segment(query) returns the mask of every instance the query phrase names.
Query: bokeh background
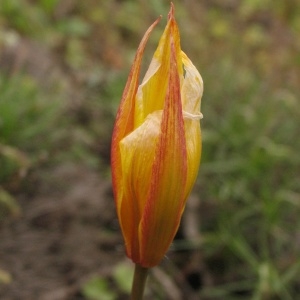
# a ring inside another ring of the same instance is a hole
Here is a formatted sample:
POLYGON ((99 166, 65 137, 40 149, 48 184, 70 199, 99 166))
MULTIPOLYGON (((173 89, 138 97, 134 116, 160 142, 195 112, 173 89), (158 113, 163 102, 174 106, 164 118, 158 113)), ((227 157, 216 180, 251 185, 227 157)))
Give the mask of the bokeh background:
MULTIPOLYGON (((163 19, 151 36, 143 62, 145 71, 166 23, 170 2, 161 0, 0 0, 0 298, 6 300, 32 299, 51 300, 84 299, 93 300, 128 299, 133 265, 125 258, 123 243, 115 213, 110 180, 110 141, 115 114, 137 46, 148 26, 161 14, 163 19)), ((204 81, 202 108, 203 155, 197 183, 189 200, 180 229, 164 261, 150 273, 145 299, 200 299, 205 300, 230 299, 298 299, 300 292, 300 190, 300 6, 297 0, 183 0, 174 0, 182 47, 200 71, 204 81)))

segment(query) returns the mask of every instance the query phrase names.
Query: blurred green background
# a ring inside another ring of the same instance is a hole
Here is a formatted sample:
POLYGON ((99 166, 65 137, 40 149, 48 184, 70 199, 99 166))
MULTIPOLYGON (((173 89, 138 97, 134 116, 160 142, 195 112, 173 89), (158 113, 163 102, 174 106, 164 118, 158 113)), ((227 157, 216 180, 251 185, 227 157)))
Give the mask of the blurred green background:
MULTIPOLYGON (((193 292, 198 299, 297 299, 300 293, 300 101, 300 6, 297 0, 224 0, 192 0, 174 1, 182 47, 201 73, 204 81, 204 93, 202 104, 203 153, 199 176, 193 194, 200 199, 199 226, 200 245, 195 242, 192 251, 200 251, 206 274, 193 292)), ((144 57, 145 70, 165 25, 170 1, 150 0, 84 0, 1 0, 0 10, 0 222, 17 221, 22 211, 17 199, 21 196, 35 194, 30 180, 38 178, 50 167, 71 162, 96 170, 102 178, 109 180, 109 157, 111 133, 116 111, 137 46, 146 29, 160 14, 164 17, 151 37, 144 57)), ((173 247, 179 251, 189 251, 192 243, 175 240, 173 247)), ((85 299, 107 299, 96 293, 83 292, 85 299)), ((154 299, 167 299, 163 291, 154 299)))

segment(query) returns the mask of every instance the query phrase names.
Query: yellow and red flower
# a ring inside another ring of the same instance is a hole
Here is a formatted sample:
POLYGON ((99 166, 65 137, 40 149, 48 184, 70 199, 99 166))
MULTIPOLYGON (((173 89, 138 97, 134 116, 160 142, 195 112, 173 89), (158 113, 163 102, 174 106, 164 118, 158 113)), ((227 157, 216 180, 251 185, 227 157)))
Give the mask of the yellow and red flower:
POLYGON ((113 187, 117 213, 124 238, 127 256, 136 263, 144 267, 153 267, 159 263, 168 249, 178 229, 187 198, 193 186, 197 176, 201 153, 200 104, 203 91, 203 83, 200 74, 185 53, 181 51, 179 31, 174 15, 174 7, 171 5, 167 24, 142 83, 139 86, 139 78, 142 56, 150 34, 160 19, 156 20, 149 28, 145 34, 139 46, 125 87, 115 123, 112 140, 111 160, 113 187))

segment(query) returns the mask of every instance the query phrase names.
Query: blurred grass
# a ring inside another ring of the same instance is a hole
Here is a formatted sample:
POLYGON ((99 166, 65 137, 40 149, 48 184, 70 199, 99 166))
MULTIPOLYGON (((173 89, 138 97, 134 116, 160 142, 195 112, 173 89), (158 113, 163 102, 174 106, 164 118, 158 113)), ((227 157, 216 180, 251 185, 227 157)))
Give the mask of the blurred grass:
POLYGON ((20 209, 13 195, 22 185, 22 181, 26 176, 29 170, 38 167, 42 161, 48 160, 52 153, 58 145, 62 130, 60 126, 63 122, 58 121, 61 116, 61 104, 58 100, 58 95, 54 94, 57 99, 52 99, 51 94, 47 94, 38 87, 38 83, 32 78, 21 73, 13 76, 9 76, 4 74, 0 74, 0 221, 8 216, 16 217, 20 215, 20 209))
MULTIPOLYGON (((209 217, 202 211, 202 226, 204 258, 212 277, 221 278, 210 288, 206 287, 198 293, 207 299, 271 299, 295 299, 300 290, 300 206, 300 143, 299 138, 300 116, 299 102, 300 62, 300 8, 296 1, 205 1, 175 1, 177 19, 181 30, 182 47, 202 74, 205 88, 202 106, 203 153, 199 177, 195 191, 203 202, 215 212, 209 217)), ((149 60, 165 23, 170 1, 64 1, 50 0, 30 1, 2 0, 0 10, 0 50, 10 49, 18 41, 25 39, 42 44, 56 57, 52 64, 63 72, 56 82, 64 81, 61 89, 44 88, 47 78, 38 78, 24 65, 18 69, 2 68, 0 82, 0 177, 8 192, 15 174, 36 160, 44 153, 48 163, 76 158, 107 173, 109 160, 110 136, 115 113, 136 47, 145 30, 158 15, 162 14, 164 19, 151 37, 145 61, 149 60)))

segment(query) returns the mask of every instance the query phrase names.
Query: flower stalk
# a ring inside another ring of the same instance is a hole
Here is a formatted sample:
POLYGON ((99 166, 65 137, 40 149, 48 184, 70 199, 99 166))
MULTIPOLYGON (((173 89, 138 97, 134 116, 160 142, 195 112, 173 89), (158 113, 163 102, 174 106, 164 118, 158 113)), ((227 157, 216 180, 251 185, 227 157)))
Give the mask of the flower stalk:
POLYGON ((133 281, 132 287, 131 296, 130 300, 142 300, 145 288, 147 278, 149 269, 147 268, 145 268, 138 264, 135 264, 134 278, 133 281))

